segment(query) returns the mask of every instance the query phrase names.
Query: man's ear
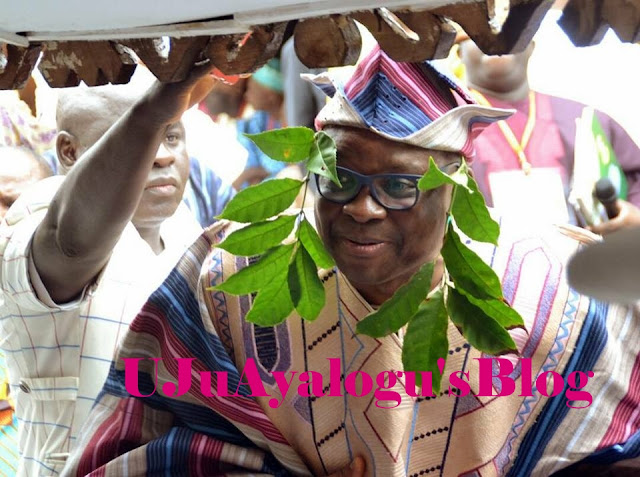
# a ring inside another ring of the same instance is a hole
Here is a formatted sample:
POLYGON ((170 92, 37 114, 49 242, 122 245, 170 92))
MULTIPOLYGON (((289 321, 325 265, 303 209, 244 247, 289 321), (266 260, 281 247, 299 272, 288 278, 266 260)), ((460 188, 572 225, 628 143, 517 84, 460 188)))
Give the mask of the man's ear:
POLYGON ((78 142, 75 136, 65 131, 60 131, 57 136, 56 143, 56 151, 58 159, 62 166, 67 169, 71 168, 77 160, 78 142))

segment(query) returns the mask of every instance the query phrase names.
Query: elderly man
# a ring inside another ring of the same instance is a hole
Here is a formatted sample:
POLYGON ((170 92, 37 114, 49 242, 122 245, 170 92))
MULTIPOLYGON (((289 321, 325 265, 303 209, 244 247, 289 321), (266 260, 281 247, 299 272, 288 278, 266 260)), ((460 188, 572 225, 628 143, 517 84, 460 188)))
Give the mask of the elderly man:
POLYGON ((469 345, 452 324, 448 329, 449 350, 443 377, 466 376, 470 394, 445 384, 440 394, 419 393, 400 373, 395 384, 385 383, 398 394, 395 408, 380 408, 380 400, 363 391, 365 374, 374 378, 381 389, 380 374, 401 369, 402 332, 377 339, 355 333, 356 325, 390 296, 425 262, 438 262, 431 286, 437 291, 446 280, 440 255, 452 191, 450 185, 420 193, 416 182, 428 168, 430 156, 443 172, 454 172, 464 157, 473 159, 473 139, 486 124, 509 115, 507 111, 475 105, 468 94, 428 64, 395 63, 376 47, 344 86, 323 83, 323 90, 334 95, 315 122, 335 140, 342 189, 320 179, 315 221, 323 241, 336 260, 337 268, 320 272, 327 300, 316 321, 308 322, 295 313, 275 328, 258 327, 244 320, 254 297, 232 295, 211 289, 248 263, 244 260, 213 246, 230 231, 223 222, 203 234, 135 319, 84 430, 64 475, 209 475, 228 474, 362 475, 364 461, 368 475, 400 476, 447 475, 548 475, 587 457, 610 464, 637 456, 638 425, 633 409, 638 406, 637 388, 640 318, 636 310, 596 303, 573 292, 562 278, 565 260, 589 235, 576 229, 540 230, 540 237, 531 237, 522 226, 503 224, 499 247, 472 243, 473 248, 502 276, 505 297, 523 315, 527 330, 511 331, 523 359, 509 375, 517 389, 509 394, 497 378, 490 393, 478 389, 480 352, 469 345), (537 389, 527 390, 540 373, 553 371, 564 377, 573 371, 591 371, 587 394, 550 397, 544 374, 537 389), (357 371, 362 379, 357 386, 351 378, 357 371))
POLYGON ((1 345, 8 361, 11 390, 20 426, 19 440, 21 459, 18 475, 56 475, 60 472, 95 399, 104 382, 113 354, 136 312, 202 230, 181 202, 190 167, 179 113, 188 104, 195 77, 178 84, 153 86, 143 99, 133 86, 109 86, 92 89, 72 89, 61 92, 57 113, 57 156, 66 175, 47 178, 21 196, 8 212, 0 230, 0 283, 4 302, 0 324, 1 345))

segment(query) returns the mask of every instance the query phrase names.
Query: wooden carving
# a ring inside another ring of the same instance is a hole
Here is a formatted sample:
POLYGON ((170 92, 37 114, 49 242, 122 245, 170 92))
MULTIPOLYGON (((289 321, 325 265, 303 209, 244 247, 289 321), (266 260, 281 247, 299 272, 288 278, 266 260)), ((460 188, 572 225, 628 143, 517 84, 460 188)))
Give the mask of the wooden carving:
POLYGON ((569 37, 575 46, 581 47, 594 45, 600 43, 608 29, 608 25, 602 20, 602 2, 591 0, 572 0, 564 7, 562 15, 558 23, 569 37))
POLYGON ((361 51, 362 41, 359 30, 353 20, 343 15, 336 15, 328 17, 310 19, 298 21, 294 31, 294 46, 297 56, 304 65, 310 68, 321 68, 350 65, 355 64, 361 51))
POLYGON ((410 29, 418 35, 417 42, 409 37, 398 33, 375 12, 366 11, 353 13, 351 17, 364 25, 376 39, 383 50, 395 61, 406 62, 415 62, 446 57, 455 41, 456 31, 452 25, 441 18, 429 12, 394 12, 397 17, 410 29))
POLYGON ((530 42, 538 29, 545 15, 554 2, 547 0, 534 0, 526 1, 518 0, 518 2, 512 1, 508 16, 499 34, 494 34, 488 21, 489 15, 487 4, 483 2, 450 5, 436 9, 431 12, 451 19, 460 25, 481 50, 487 55, 498 55, 522 52, 530 42))
POLYGON ((246 34, 220 35, 212 37, 205 49, 204 54, 224 74, 231 75, 251 73, 257 70, 277 54, 282 43, 286 22, 253 27, 250 33, 246 34))
POLYGON ((119 84, 128 83, 136 67, 134 60, 120 46, 108 41, 85 42, 77 41, 45 43, 45 50, 39 68, 44 78, 51 87, 64 87, 77 86, 82 80, 89 86, 103 85, 108 83, 119 84))
POLYGON ((149 70, 162 82, 175 82, 184 80, 208 43, 209 37, 170 38, 168 44, 164 43, 161 38, 147 39, 135 39, 120 41, 119 43, 132 49, 149 70))
POLYGON ((640 1, 636 0, 604 0, 602 8, 602 19, 609 24, 621 41, 626 42, 636 42, 640 41, 640 1))
POLYGON ((24 87, 38 59, 41 49, 41 45, 33 44, 25 48, 9 44, 0 44, 0 89, 20 89, 24 87))

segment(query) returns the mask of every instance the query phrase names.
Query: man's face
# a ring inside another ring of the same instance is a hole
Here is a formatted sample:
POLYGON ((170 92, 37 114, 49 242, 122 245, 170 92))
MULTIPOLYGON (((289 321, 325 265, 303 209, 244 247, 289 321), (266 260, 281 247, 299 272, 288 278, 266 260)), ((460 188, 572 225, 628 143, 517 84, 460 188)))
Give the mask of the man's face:
MULTIPOLYGON (((346 204, 337 204, 320 197, 316 202, 316 221, 319 234, 341 270, 358 290, 372 296, 371 290, 383 290, 392 293, 403 284, 425 263, 436 259, 439 255, 445 231, 446 215, 451 199, 451 186, 445 186, 426 192, 420 192, 416 205, 406 210, 390 210, 377 203, 365 185, 353 201, 346 204)), ((422 149, 385 139, 367 130, 332 126, 325 131, 335 140, 338 151, 338 165, 365 175, 396 173, 422 175, 427 171, 431 156, 441 168, 450 165, 448 172, 460 162, 460 154, 422 149)))
MULTIPOLYGON (((146 228, 158 226, 175 212, 182 199, 184 191, 189 175, 189 159, 185 142, 185 131, 182 122, 171 124, 165 131, 164 140, 158 149, 153 166, 149 173, 145 189, 132 219, 132 223, 138 228, 146 228)), ((84 153, 106 133, 110 126, 118 119, 119 115, 114 115, 113 121, 97 122, 85 130, 84 135, 81 139, 86 146, 80 146, 77 153, 81 160, 84 153)))
POLYGON ((460 44, 460 52, 462 60, 465 64, 469 81, 474 85, 498 92, 505 92, 520 85, 526 80, 528 63, 530 57, 533 50, 533 42, 522 53, 497 56, 486 55, 469 39, 460 44))
POLYGON ((149 175, 146 186, 133 218, 132 222, 136 227, 157 225, 172 215, 180 204, 189 175, 189 159, 186 147, 184 126, 179 122, 171 125, 165 130, 165 137, 157 152, 155 161, 149 175))

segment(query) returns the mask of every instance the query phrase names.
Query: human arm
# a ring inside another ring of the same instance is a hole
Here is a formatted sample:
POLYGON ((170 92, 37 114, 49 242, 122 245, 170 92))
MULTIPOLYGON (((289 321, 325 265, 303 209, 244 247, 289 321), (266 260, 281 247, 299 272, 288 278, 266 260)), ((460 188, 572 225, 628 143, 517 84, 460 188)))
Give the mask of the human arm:
POLYGON ((617 216, 598 225, 587 227, 590 231, 604 236, 626 228, 640 227, 640 208, 629 202, 619 199, 617 200, 620 210, 617 216))
POLYGON ((211 67, 206 65, 195 69, 188 79, 182 82, 169 84, 157 83, 119 119, 70 171, 51 203, 44 219, 35 232, 31 250, 36 269, 50 296, 58 304, 74 299, 106 264, 113 249, 126 225, 132 218, 144 189, 150 171, 153 166, 159 146, 163 143, 167 129, 179 120, 182 113, 196 98, 191 98, 191 90, 200 81, 214 83, 214 79, 205 75, 211 67))
POLYGON ((63 475, 87 475, 120 476, 124 465, 131 469, 130 475, 147 475, 135 473, 132 469, 154 469, 148 473, 174 475, 217 475, 219 469, 242 475, 251 474, 289 475, 281 462, 286 462, 296 470, 304 469, 304 464, 296 458, 293 450, 288 447, 276 428, 246 388, 239 387, 238 392, 224 397, 216 397, 218 373, 211 372, 212 379, 207 386, 200 372, 196 372, 187 393, 183 393, 181 384, 177 395, 166 388, 168 384, 181 383, 175 367, 177 356, 171 342, 184 350, 179 355, 192 360, 193 371, 223 371, 232 391, 241 380, 240 373, 211 323, 208 308, 202 305, 201 292, 210 286, 209 271, 219 263, 221 252, 212 249, 212 243, 219 241, 229 226, 221 220, 207 230, 191 246, 131 324, 113 360, 103 391, 99 396, 79 436, 63 475), (167 307, 169 296, 180 296, 180 307, 167 307), (157 375, 154 371, 153 361, 140 356, 157 357, 157 375), (214 396, 202 394, 208 385, 214 396), (125 361, 134 359, 133 368, 125 361))

